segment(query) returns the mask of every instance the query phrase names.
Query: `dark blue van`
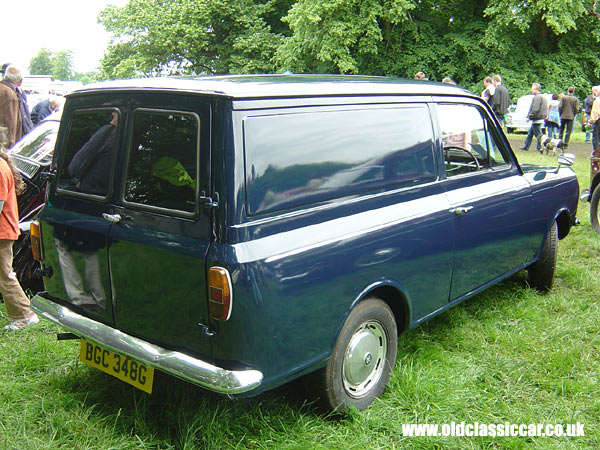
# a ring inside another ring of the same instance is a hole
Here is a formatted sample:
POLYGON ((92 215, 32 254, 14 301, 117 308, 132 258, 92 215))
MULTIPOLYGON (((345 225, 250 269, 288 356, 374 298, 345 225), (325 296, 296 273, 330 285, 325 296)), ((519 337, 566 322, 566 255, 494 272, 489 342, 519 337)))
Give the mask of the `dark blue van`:
MULTIPOLYGON (((521 167, 486 102, 455 86, 375 77, 295 75, 254 76, 131 80, 92 85, 67 97, 54 155, 46 205, 32 231, 33 248, 41 260, 45 289, 32 300, 34 310, 81 340, 80 360, 151 393, 155 368, 225 395, 255 395, 312 372, 310 383, 327 407, 342 411, 349 407, 364 408, 383 392, 396 360, 398 334, 525 268, 530 286, 544 291, 552 286, 558 240, 565 237, 574 223, 580 187, 571 168, 521 167)), ((573 164, 568 155, 559 158, 559 165, 573 164)))

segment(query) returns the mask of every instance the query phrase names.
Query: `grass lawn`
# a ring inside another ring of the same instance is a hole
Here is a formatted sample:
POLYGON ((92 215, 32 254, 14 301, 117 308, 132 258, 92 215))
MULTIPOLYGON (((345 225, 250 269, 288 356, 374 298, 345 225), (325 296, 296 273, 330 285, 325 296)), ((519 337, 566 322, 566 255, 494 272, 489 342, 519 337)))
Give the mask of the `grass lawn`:
MULTIPOLYGON (((582 222, 560 245, 555 288, 544 296, 526 287, 524 271, 400 337, 397 364, 385 395, 364 412, 352 412, 342 419, 324 416, 307 398, 297 382, 254 398, 232 401, 157 372, 154 393, 150 396, 101 372, 78 363, 78 341, 57 342, 56 335, 59 329, 47 321, 18 333, 0 332, 0 449, 314 449, 388 449, 399 448, 436 449, 600 449, 600 300, 600 237, 590 229, 588 203, 582 203, 578 215, 582 222), (430 437, 410 438, 402 435, 402 423, 446 424, 453 421, 471 423, 584 424, 585 437, 430 437)), ((516 150, 521 162, 555 164, 556 158, 516 150)), ((583 190, 589 183, 588 159, 579 156, 575 166, 583 190)), ((0 325, 7 319, 2 307, 0 325)))

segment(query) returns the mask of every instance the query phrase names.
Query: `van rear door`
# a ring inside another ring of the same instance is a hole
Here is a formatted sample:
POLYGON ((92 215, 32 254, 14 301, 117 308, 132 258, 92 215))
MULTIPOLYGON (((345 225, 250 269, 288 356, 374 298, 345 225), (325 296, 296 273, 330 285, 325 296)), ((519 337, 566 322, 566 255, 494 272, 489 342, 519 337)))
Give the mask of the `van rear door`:
POLYGON ((169 348, 177 348, 210 357, 210 342, 202 333, 200 324, 207 320, 207 306, 205 258, 210 240, 210 228, 209 211, 199 203, 199 197, 209 190, 210 128, 210 107, 208 101, 197 97, 169 94, 137 94, 129 100, 126 143, 122 155, 118 198, 111 218, 113 224, 109 232, 109 262, 112 286, 112 298, 116 328, 169 348))
POLYGON ((50 296, 72 306, 76 311, 135 336, 163 346, 211 357, 210 341, 202 334, 201 324, 208 318, 205 258, 210 242, 210 210, 199 203, 209 188, 211 110, 208 98, 180 94, 116 92, 107 91, 99 95, 72 95, 66 105, 56 154, 57 179, 49 193, 48 204, 41 214, 44 247, 45 287, 50 296))
POLYGON ((75 306, 80 312, 106 323, 113 323, 107 244, 107 237, 110 224, 103 217, 112 211, 115 192, 113 188, 114 166, 119 139, 122 135, 122 110, 116 106, 103 106, 96 108, 69 108, 62 126, 67 130, 66 137, 59 139, 59 150, 55 158, 58 167, 56 180, 49 192, 47 203, 39 217, 43 225, 45 290, 52 296, 75 306))

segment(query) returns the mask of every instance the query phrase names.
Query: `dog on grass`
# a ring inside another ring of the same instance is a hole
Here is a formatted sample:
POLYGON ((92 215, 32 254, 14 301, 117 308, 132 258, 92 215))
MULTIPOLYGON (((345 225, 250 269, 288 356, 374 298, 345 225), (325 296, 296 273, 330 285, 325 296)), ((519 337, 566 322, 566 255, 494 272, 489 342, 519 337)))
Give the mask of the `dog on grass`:
POLYGON ((561 139, 551 138, 546 135, 542 135, 541 140, 542 149, 541 153, 545 152, 548 156, 551 150, 552 155, 560 154, 564 154, 564 150, 565 144, 561 139))

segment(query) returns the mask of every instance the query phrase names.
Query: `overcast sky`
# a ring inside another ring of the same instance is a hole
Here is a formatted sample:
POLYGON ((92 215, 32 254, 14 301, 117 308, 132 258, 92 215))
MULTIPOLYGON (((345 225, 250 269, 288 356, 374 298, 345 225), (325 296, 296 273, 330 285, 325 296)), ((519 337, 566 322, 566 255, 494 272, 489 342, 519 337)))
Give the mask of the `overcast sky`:
POLYGON ((75 72, 87 72, 97 68, 111 37, 97 21, 98 13, 109 4, 124 6, 128 0, 18 0, 8 10, 8 5, 4 5, 2 14, 3 18, 1 27, 2 37, 0 41, 0 64, 10 62, 19 65, 27 74, 30 61, 43 47, 53 52, 69 50, 73 51, 75 72))

